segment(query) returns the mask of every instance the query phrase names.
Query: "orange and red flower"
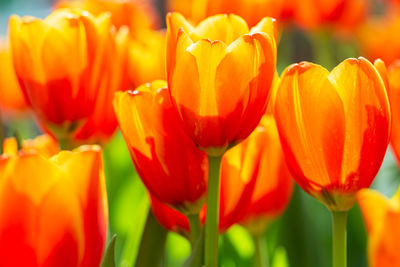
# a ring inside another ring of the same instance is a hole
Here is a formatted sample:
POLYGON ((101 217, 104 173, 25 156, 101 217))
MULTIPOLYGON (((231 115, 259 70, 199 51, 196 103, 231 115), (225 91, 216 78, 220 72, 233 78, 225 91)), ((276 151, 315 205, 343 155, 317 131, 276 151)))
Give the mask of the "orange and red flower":
POLYGON ((369 189, 364 189, 357 194, 357 198, 363 215, 368 235, 368 256, 369 266, 374 267, 381 267, 400 266, 400 254, 399 256, 400 245, 398 241, 400 238, 400 190, 389 200, 384 196, 377 192, 369 189))
POLYGON ((27 109, 27 105, 24 98, 23 94, 19 85, 17 77, 14 70, 11 54, 9 48, 8 41, 0 39, 0 96, 0 112, 7 111, 16 112, 23 111, 27 109))
POLYGON ((83 146, 72 152, 63 151, 51 157, 48 153, 52 153, 54 143, 45 137, 27 143, 19 153, 15 146, 12 150, 12 142, 8 141, 7 153, 0 156, 0 255, 1 259, 0 266, 99 266, 105 245, 108 220, 107 204, 103 166, 100 146, 83 146), (38 151, 34 150, 36 145, 39 145, 38 151))
POLYGON ((275 110, 275 116, 286 161, 295 179, 304 190, 318 199, 333 210, 347 210, 353 206, 355 199, 355 193, 362 188, 369 187, 378 172, 384 157, 390 137, 391 114, 388 98, 383 80, 374 66, 364 58, 345 60, 330 72, 321 66, 305 62, 291 65, 284 71, 276 97, 275 110))
POLYGON ((197 213, 203 205, 207 186, 208 161, 205 153, 199 150, 193 142, 186 134, 180 124, 175 110, 171 104, 166 81, 156 81, 150 84, 142 85, 133 92, 122 92, 115 94, 114 107, 121 130, 138 173, 150 193, 159 200, 172 206, 185 213, 197 213))
POLYGON ((219 15, 207 18, 195 27, 188 23, 183 16, 177 13, 167 14, 167 75, 171 97, 186 131, 198 146, 210 155, 217 156, 243 140, 254 130, 266 109, 276 65, 276 31, 275 20, 268 18, 262 19, 258 25, 249 30, 245 21, 236 15, 219 15))
POLYGON ((391 103, 392 117, 391 147, 393 151, 396 156, 398 162, 400 162, 400 103, 400 59, 391 64, 388 68, 388 79, 389 83, 388 90, 389 98, 391 103))
POLYGON ((357 36, 360 47, 362 52, 368 59, 373 60, 380 58, 387 64, 392 64, 395 60, 400 58, 400 39, 393 36, 397 36, 400 29, 400 8, 392 8, 382 17, 372 17, 360 27, 357 36), (382 49, 382 47, 388 47, 388 49, 382 49))
MULTIPOLYGON (((259 166, 257 170, 254 174, 256 181, 250 204, 241 223, 254 234, 263 234, 267 225, 281 215, 286 208, 291 198, 294 183, 286 164, 280 142, 279 137, 274 118, 270 115, 266 115, 262 119, 259 125, 249 138, 258 139, 258 142, 254 144, 259 151, 259 157, 252 160, 258 162, 259 166)), ((247 155, 249 158, 251 155, 247 155)))
POLYGON ((56 8, 77 8, 88 11, 96 16, 106 12, 109 12, 111 16, 111 22, 118 29, 125 26, 129 27, 131 35, 135 35, 146 29, 153 29, 159 26, 159 22, 156 11, 150 0, 143 0, 69 0, 61 0, 56 4, 56 8))
POLYGON ((77 130, 73 137, 76 143, 103 143, 111 137, 117 128, 118 124, 113 107, 113 100, 115 92, 120 91, 127 91, 130 87, 130 81, 128 77, 128 64, 127 60, 128 50, 128 31, 122 27, 118 32, 113 33, 114 42, 110 46, 110 52, 105 60, 105 69, 102 76, 98 77, 99 81, 99 90, 93 112, 88 118, 86 122, 77 130))
MULTIPOLYGON (((37 19, 32 17, 22 17, 12 16, 9 23, 10 33, 10 41, 16 73, 26 98, 44 128, 59 138, 67 139, 77 131, 88 119, 94 112, 107 111, 106 107, 100 108, 97 106, 106 102, 111 107, 111 99, 104 100, 117 89, 123 89, 123 78, 124 72, 120 71, 122 66, 120 58, 117 54, 118 49, 110 29, 111 24, 109 16, 105 14, 94 17, 85 11, 60 9, 55 11, 44 20, 37 19)), ((101 113, 103 121, 108 122, 108 115, 101 113)), ((93 137, 85 132, 85 137, 93 137)), ((116 128, 114 118, 114 125, 112 131, 116 128)))

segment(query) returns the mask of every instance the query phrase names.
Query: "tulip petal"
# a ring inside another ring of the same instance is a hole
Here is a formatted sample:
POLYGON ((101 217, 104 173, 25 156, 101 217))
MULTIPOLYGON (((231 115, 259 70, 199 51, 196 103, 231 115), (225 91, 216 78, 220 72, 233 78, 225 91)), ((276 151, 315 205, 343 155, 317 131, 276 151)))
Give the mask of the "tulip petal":
POLYGON ((198 24, 196 28, 196 32, 200 38, 204 39, 208 39, 212 41, 218 40, 224 42, 227 46, 243 35, 249 33, 249 29, 246 22, 241 17, 231 14, 229 15, 217 15, 209 17, 198 24))
POLYGON ((170 97, 164 81, 159 81, 139 87, 136 91, 117 94, 114 101, 114 106, 122 133, 128 145, 133 161, 142 180, 151 193, 160 200, 185 212, 194 212, 190 209, 197 209, 201 207, 206 184, 207 159, 205 153, 199 150, 182 128, 178 119, 177 114, 170 101, 170 97))
MULTIPOLYGON (((350 59, 346 60, 333 69, 329 77, 330 80, 335 87, 343 102, 346 120, 346 133, 345 148, 343 158, 343 172, 350 176, 354 176, 351 180, 347 187, 351 188, 358 184, 357 188, 368 187, 371 183, 379 169, 387 147, 386 145, 389 139, 390 127, 390 112, 388 99, 384 83, 378 72, 369 61, 362 58, 358 59, 350 59), (356 153, 360 153, 359 158, 355 158, 356 153), (376 164, 370 164, 370 162, 376 162, 376 164), (358 177, 364 177, 360 181, 358 177), (362 137, 359 133, 363 133, 362 137)), ((343 182, 349 177, 342 177, 343 182)))
POLYGON ((389 200, 381 194, 373 190, 367 189, 362 189, 357 195, 357 200, 359 204, 366 226, 366 228, 369 233, 373 233, 382 227, 384 220, 385 215, 389 208, 389 200))
POLYGON ((296 180, 307 192, 319 192, 326 186, 334 184, 338 187, 341 177, 341 167, 343 154, 345 133, 345 121, 343 104, 338 94, 328 78, 329 72, 320 66, 304 62, 299 64, 295 64, 286 69, 282 76, 276 99, 275 114, 283 148, 286 152, 286 159, 296 178, 303 177, 296 180))

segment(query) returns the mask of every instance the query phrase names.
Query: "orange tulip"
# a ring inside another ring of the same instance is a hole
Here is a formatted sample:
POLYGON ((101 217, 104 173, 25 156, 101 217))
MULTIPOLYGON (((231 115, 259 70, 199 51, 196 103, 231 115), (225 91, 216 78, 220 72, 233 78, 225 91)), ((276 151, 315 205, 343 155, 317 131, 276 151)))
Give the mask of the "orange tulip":
POLYGON ((150 31, 142 32, 141 36, 136 39, 132 38, 129 43, 128 68, 128 73, 132 86, 135 88, 145 83, 160 79, 166 79, 165 68, 165 41, 166 37, 164 31, 150 31))
POLYGON ((258 178, 258 174, 263 168, 260 161, 265 151, 261 149, 265 143, 266 139, 264 125, 260 124, 247 139, 238 145, 226 152, 222 158, 220 175, 221 175, 220 201, 219 218, 219 232, 225 232, 233 225, 241 221, 245 216, 251 202, 252 197, 258 178))
POLYGON ((109 139, 114 133, 118 125, 113 107, 113 99, 116 91, 127 91, 130 87, 130 82, 127 73, 128 35, 128 31, 122 27, 114 36, 115 41, 111 46, 112 53, 108 53, 109 57, 105 58, 105 63, 108 67, 104 71, 103 75, 99 79, 99 93, 92 113, 84 124, 76 132, 74 136, 75 143, 103 143, 109 139))
POLYGON ((291 65, 284 71, 276 97, 275 114, 277 124, 283 149, 288 166, 299 185, 307 192, 321 201, 333 211, 346 211, 353 206, 355 199, 355 193, 362 188, 369 187, 379 170, 389 142, 391 118, 389 103, 383 80, 374 66, 364 58, 345 60, 330 72, 321 66, 306 62, 291 65))
POLYGON ((159 26, 159 22, 157 13, 151 1, 145 0, 61 0, 56 4, 56 8, 79 8, 83 10, 86 10, 95 15, 99 15, 105 12, 110 12, 112 24, 118 28, 124 26, 128 26, 132 35, 135 35, 139 33, 144 29, 152 29, 159 26))
POLYGON ((24 111, 27 107, 23 94, 19 85, 17 77, 14 70, 11 54, 8 45, 8 41, 0 39, 0 96, 0 111, 6 110, 7 111, 24 111))
POLYGON ((150 84, 142 85, 133 92, 117 93, 114 100, 114 107, 121 130, 131 154, 132 159, 143 182, 151 194, 159 200, 172 206, 185 213, 197 213, 203 205, 206 191, 208 165, 206 154, 198 149, 189 137, 185 133, 181 127, 170 100, 166 82, 162 81, 156 81, 150 84))
POLYGON ((390 65, 388 69, 389 90, 388 91, 391 104, 392 114, 392 123, 391 142, 391 146, 393 151, 396 156, 398 162, 400 162, 400 103, 400 60, 397 60, 390 65))
POLYGON ((255 146, 259 151, 259 158, 253 158, 253 160, 258 162, 259 166, 252 175, 256 181, 250 204, 241 223, 254 234, 260 234, 264 233, 266 226, 271 222, 281 215, 286 208, 290 200, 293 189, 293 180, 286 165, 282 149, 280 144, 278 132, 273 117, 269 116, 264 116, 259 125, 249 138, 257 138, 258 143, 254 142, 255 146))
POLYGON ((151 208, 154 215, 160 224, 165 228, 170 231, 176 232, 184 236, 189 236, 190 232, 190 228, 188 218, 184 215, 178 211, 166 205, 161 202, 156 198, 150 195, 151 199, 151 208))
POLYGON ((112 68, 119 68, 110 62, 116 57, 115 44, 110 31, 110 17, 106 14, 95 17, 84 11, 60 9, 54 12, 44 20, 28 17, 21 18, 13 15, 9 21, 10 41, 14 62, 15 69, 25 95, 43 127, 60 138, 67 138, 82 126, 95 110, 98 102, 104 102, 101 98, 108 94, 104 90, 113 92, 115 88, 109 88, 115 80, 112 68))
POLYGON ((390 200, 377 192, 372 190, 364 189, 357 194, 357 198, 364 218, 368 235, 368 254, 369 266, 374 267, 379 267, 400 266, 400 254, 399 256, 400 245, 399 241, 400 237, 400 232, 399 228, 400 222, 400 189, 390 200))
MULTIPOLYGON (((35 138, 36 139, 23 140, 21 146, 21 150, 27 153, 38 153, 48 158, 53 156, 59 153, 59 145, 51 136, 47 135, 42 135, 35 138)), ((10 155, 16 155, 18 151, 18 141, 14 138, 6 138, 3 143, 3 153, 10 155)))
POLYGON ((171 97, 186 131, 199 147, 204 150, 210 155, 216 156, 220 155, 227 149, 242 141, 254 130, 265 111, 270 93, 270 89, 274 75, 276 60, 276 47, 275 38, 276 32, 275 21, 270 18, 265 18, 256 26, 250 30, 244 20, 234 15, 218 15, 204 20, 196 27, 191 25, 178 13, 167 14, 167 75, 171 97))
MULTIPOLYGON (((72 152, 64 151, 50 158, 41 151, 36 152, 33 147, 19 152, 11 151, 0 156, 0 255, 1 259, 0 266, 99 266, 104 248, 106 239, 108 215, 102 159, 100 147, 96 146, 83 146, 72 152)), ((35 142, 43 144, 42 140, 35 142)))
POLYGON ((398 36, 398 32, 400 31, 400 8, 389 6, 389 11, 382 17, 372 17, 365 22, 360 28, 356 36, 360 45, 361 50, 364 55, 371 60, 374 60, 380 58, 387 64, 392 64, 395 60, 400 58, 400 38, 394 38, 394 36, 398 36), (387 47, 387 49, 382 49, 382 47, 387 47))
POLYGON ((291 1, 285 0, 245 0, 247 1, 239 0, 169 0, 167 3, 168 10, 180 12, 191 21, 197 23, 209 16, 225 13, 233 13, 242 17, 251 26, 256 25, 263 17, 268 16, 276 18, 280 23, 287 15, 287 8, 291 1))
POLYGON ((294 21, 301 27, 309 29, 314 29, 328 26, 329 27, 335 26, 343 30, 353 30, 365 19, 368 7, 366 0, 296 0, 292 5, 294 12, 294 21))
MULTIPOLYGON (((221 176, 219 220, 219 228, 220 232, 225 232, 234 224, 241 222, 250 226, 254 227, 257 221, 260 226, 266 221, 270 221, 281 214, 289 202, 293 186, 293 182, 288 173, 280 146, 278 133, 273 118, 269 115, 265 115, 259 125, 251 135, 240 144, 225 153, 222 159, 221 170, 221 176)), ((166 207, 163 214, 159 216, 159 220, 163 226, 170 230, 176 231, 176 229, 188 229, 187 223, 187 219, 182 219, 183 215, 173 210, 169 212, 166 207)), ((204 223, 206 212, 206 206, 199 215, 204 223)), ((156 203, 157 207, 162 206, 156 203)))

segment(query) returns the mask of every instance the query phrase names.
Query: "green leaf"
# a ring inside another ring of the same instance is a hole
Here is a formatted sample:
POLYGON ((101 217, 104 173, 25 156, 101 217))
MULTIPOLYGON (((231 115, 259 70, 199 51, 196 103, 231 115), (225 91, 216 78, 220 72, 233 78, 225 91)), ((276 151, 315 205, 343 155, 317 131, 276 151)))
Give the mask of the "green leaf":
POLYGON ((106 250, 101 267, 115 267, 115 258, 114 254, 115 246, 115 242, 117 237, 116 233, 112 238, 106 250))

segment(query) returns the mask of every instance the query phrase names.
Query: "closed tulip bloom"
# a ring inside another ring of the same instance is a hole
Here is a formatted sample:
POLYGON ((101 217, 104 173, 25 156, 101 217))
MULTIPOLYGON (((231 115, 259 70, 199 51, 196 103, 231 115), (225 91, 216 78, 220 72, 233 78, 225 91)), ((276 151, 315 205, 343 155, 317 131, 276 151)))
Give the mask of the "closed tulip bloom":
POLYGON ((113 42, 110 30, 110 17, 106 14, 95 17, 84 11, 61 9, 52 13, 44 20, 31 17, 25 17, 11 16, 9 23, 9 32, 11 48, 15 70, 26 99, 29 103, 43 127, 60 138, 65 138, 73 132, 86 121, 93 111, 99 94, 101 78, 107 68, 108 53, 113 42))
POLYGON ((399 115, 400 109, 400 61, 398 60, 390 65, 388 69, 388 76, 389 84, 388 88, 390 103, 391 101, 392 117, 392 123, 391 142, 391 146, 393 151, 396 156, 398 162, 400 162, 400 113, 399 115))
POLYGON ((369 187, 376 175, 381 165, 388 145, 390 134, 391 115, 388 98, 383 80, 374 66, 364 58, 354 59, 350 58, 344 61, 330 72, 321 66, 306 62, 291 65, 284 71, 276 97, 275 110, 275 116, 282 146, 288 166, 295 180, 304 190, 321 201, 330 209, 334 211, 346 211, 353 206, 355 199, 355 193, 362 188, 369 187))
POLYGON ((329 26, 327 27, 343 30, 354 30, 366 17, 368 6, 367 1, 363 0, 297 0, 293 2, 292 7, 294 11, 294 21, 301 27, 313 30, 319 28, 329 26))
POLYGON ((246 211, 245 216, 240 223, 245 226, 253 234, 263 234, 268 224, 278 218, 285 210, 292 196, 294 182, 290 174, 285 161, 282 149, 280 144, 278 131, 276 127, 275 121, 272 115, 265 115, 262 119, 259 125, 249 138, 259 139, 256 147, 259 151, 258 158, 253 157, 253 161, 258 162, 259 167, 255 169, 253 175, 256 181, 249 206, 246 211))
POLYGON ((225 232, 233 225, 240 222, 244 217, 249 207, 258 177, 258 173, 262 168, 260 160, 264 152, 261 148, 266 140, 265 138, 263 126, 259 125, 248 138, 233 148, 226 152, 222 158, 221 167, 221 178, 219 220, 219 228, 220 232, 225 232))
POLYGON ((170 205, 187 214, 198 212, 203 205, 207 186, 207 179, 208 163, 206 154, 198 149, 191 139, 186 135, 179 122, 170 100, 166 81, 156 81, 141 86, 134 91, 122 92, 117 93, 114 100, 114 107, 121 130, 138 173, 150 193, 160 201, 170 205))
POLYGON ((56 4, 55 8, 79 8, 87 11, 95 15, 99 15, 105 12, 109 12, 111 16, 111 22, 118 29, 125 26, 129 27, 131 35, 135 35, 139 33, 144 29, 151 29, 159 26, 159 21, 157 16, 157 12, 151 2, 147 0, 61 0, 56 4))
POLYGON ((373 60, 380 58, 387 64, 391 64, 396 60, 400 58, 400 38, 393 38, 393 36, 397 36, 400 29, 400 7, 394 7, 390 5, 387 12, 382 17, 372 16, 364 23, 360 26, 356 35, 361 51, 368 59, 373 60), (382 49, 382 47, 388 47, 388 49, 382 49))
POLYGON ((183 16, 177 13, 167 14, 167 74, 171 98, 186 131, 198 146, 212 156, 219 156, 227 149, 242 141, 254 130, 266 109, 275 70, 276 58, 276 45, 275 41, 276 31, 275 21, 270 18, 263 18, 256 27, 249 29, 245 21, 236 15, 217 15, 206 19, 195 27, 188 23, 183 16))
POLYGON ((0 39, 0 70, 1 68, 0 77, 0 111, 3 112, 3 111, 18 112, 23 111, 27 109, 27 105, 24 98, 22 91, 19 85, 17 77, 13 66, 11 53, 9 48, 8 41, 0 39))
POLYGON ((400 249, 400 244, 398 241, 400 238, 400 190, 390 199, 375 191, 374 190, 364 189, 357 194, 358 203, 359 203, 365 223, 368 236, 368 256, 369 266, 374 267, 383 267, 400 266, 400 257, 399 253, 400 249))
POLYGON ((72 152, 64 151, 50 158, 41 152, 23 151, 0 155, 0 255, 1 259, 0 266, 69 266, 99 266, 105 246, 108 216, 104 174, 100 146, 83 146, 72 152))
POLYGON ((76 132, 73 137, 75 143, 81 144, 90 143, 95 143, 102 144, 109 140, 113 135, 118 125, 113 106, 113 100, 115 92, 120 91, 127 91, 130 87, 130 81, 127 74, 128 68, 127 64, 128 44, 128 32, 127 28, 122 28, 117 32, 113 33, 114 42, 111 43, 109 47, 110 51, 104 59, 107 67, 105 69, 102 76, 99 79, 99 91, 93 111, 86 121, 76 132))
MULTIPOLYGON (((27 153, 37 153, 49 158, 59 153, 60 151, 58 143, 49 135, 44 134, 39 136, 34 139, 23 140, 21 146, 21 150, 27 153)), ((6 138, 3 143, 3 154, 16 155, 18 151, 18 141, 14 138, 6 138)))
POLYGON ((197 23, 209 16, 225 13, 233 13, 242 17, 251 26, 256 25, 263 17, 268 16, 276 18, 279 22, 283 21, 286 16, 287 7, 290 5, 291 1, 285 0, 248 0, 244 1, 240 0, 169 0, 167 3, 168 10, 180 12, 182 14, 191 21, 197 23))

